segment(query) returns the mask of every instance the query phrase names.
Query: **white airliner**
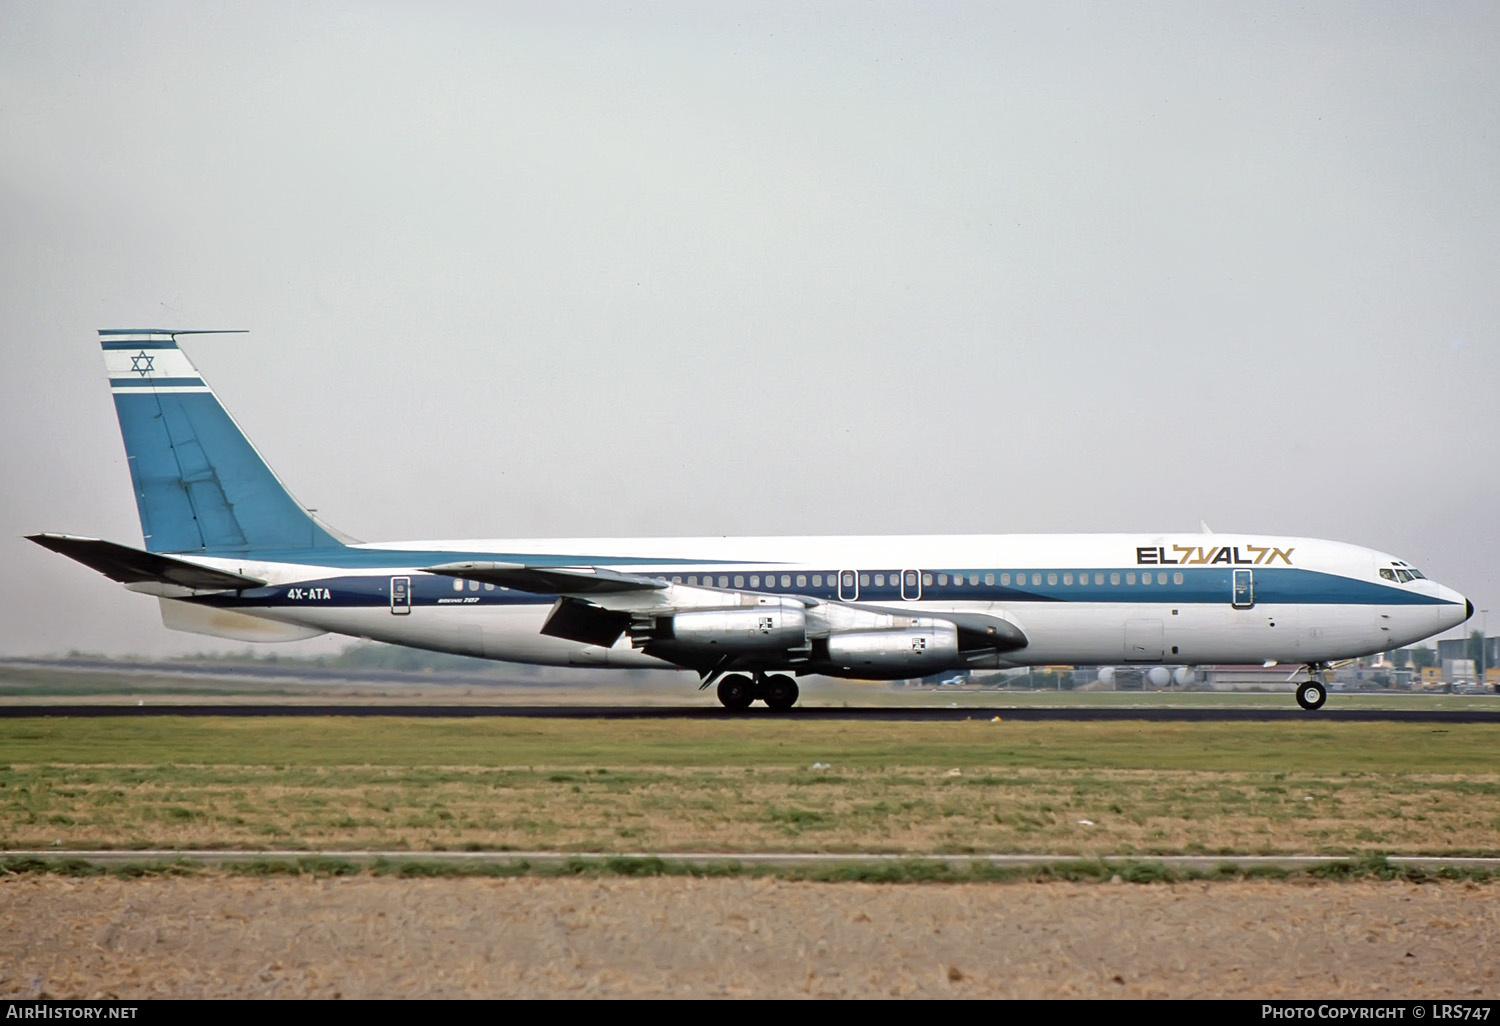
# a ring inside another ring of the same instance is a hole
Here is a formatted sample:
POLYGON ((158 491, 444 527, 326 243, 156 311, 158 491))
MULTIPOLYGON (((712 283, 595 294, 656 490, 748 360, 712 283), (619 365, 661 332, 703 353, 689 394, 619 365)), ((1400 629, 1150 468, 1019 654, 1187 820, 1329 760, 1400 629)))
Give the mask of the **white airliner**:
POLYGON ((1241 534, 1174 534, 576 539, 361 543, 326 526, 290 496, 177 345, 181 330, 106 330, 99 332, 142 522, 144 548, 72 535, 40 534, 29 538, 158 600, 169 628, 240 640, 286 641, 333 633, 497 660, 567 666, 692 670, 732 710, 761 700, 774 709, 789 709, 798 699, 797 675, 903 680, 945 671, 1051 664, 1287 663, 1303 708, 1321 707, 1330 662, 1401 647, 1463 623, 1473 604, 1397 558, 1353 545, 1312 539, 1241 534))

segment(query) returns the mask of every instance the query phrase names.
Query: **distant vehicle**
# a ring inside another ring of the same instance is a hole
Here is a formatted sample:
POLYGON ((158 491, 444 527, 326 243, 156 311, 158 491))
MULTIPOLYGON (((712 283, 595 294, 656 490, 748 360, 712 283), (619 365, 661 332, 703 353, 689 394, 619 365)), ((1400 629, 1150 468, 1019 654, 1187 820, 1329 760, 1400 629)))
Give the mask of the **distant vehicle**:
MULTIPOLYGON (((1120 663, 1141 667, 1250 662, 1304 667, 1296 699, 1307 710, 1324 705, 1329 662, 1406 646, 1468 620, 1473 604, 1399 559, 1370 549, 1315 539, 1238 534, 1156 534, 580 539, 362 543, 327 526, 294 499, 252 446, 177 343, 186 332, 119 329, 99 333, 144 535, 144 548, 67 534, 34 534, 31 539, 159 601, 167 627, 239 640, 288 641, 329 632, 497 660, 578 667, 667 667, 692 671, 728 708, 791 708, 800 693, 793 674, 893 680, 977 669, 1120 663)), ((608 421, 647 448, 661 432, 691 431, 622 396, 608 421)), ((481 474, 480 454, 502 450, 462 438, 448 453, 481 474)), ((784 428, 749 421, 744 444, 765 446, 784 428)), ((818 450, 791 427, 786 454, 818 450)), ((606 508, 611 496, 584 491, 583 500, 606 508)), ((409 477, 388 482, 393 489, 420 486, 409 477)), ((400 431, 426 423, 397 417, 400 431)), ((558 418, 577 413, 562 401, 558 418)))

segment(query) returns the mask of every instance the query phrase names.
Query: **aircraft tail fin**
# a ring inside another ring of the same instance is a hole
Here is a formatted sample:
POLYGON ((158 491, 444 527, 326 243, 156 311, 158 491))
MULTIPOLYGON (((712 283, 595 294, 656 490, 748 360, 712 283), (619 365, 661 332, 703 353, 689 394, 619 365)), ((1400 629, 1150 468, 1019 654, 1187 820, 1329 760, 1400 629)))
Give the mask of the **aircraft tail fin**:
POLYGON ((230 553, 337 548, 353 540, 323 525, 287 491, 177 344, 178 335, 198 333, 152 329, 105 329, 99 333, 134 488, 146 549, 158 553, 230 553))

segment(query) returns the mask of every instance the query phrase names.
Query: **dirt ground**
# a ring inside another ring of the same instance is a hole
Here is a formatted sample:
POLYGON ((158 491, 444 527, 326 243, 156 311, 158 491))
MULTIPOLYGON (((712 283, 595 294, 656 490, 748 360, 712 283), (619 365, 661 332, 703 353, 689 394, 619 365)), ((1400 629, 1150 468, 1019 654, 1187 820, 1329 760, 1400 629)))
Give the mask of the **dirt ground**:
POLYGON ((1227 882, 1155 885, 1051 883, 935 885, 819 884, 760 879, 604 878, 260 878, 213 876, 135 880, 25 876, 0 879, 0 998, 479 998, 626 997, 1285 998, 1500 998, 1500 884, 1227 882))

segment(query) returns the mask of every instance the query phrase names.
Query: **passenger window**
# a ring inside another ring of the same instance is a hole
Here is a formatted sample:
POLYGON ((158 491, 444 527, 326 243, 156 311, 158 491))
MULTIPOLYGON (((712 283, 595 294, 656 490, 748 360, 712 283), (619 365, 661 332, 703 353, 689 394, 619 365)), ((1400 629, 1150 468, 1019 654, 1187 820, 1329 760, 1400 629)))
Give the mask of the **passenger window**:
POLYGON ((751 588, 758 588, 760 583, 759 576, 757 575, 750 575, 749 582, 751 588))
POLYGON ((807 578, 805 574, 800 574, 796 576, 796 585, 799 589, 807 586, 807 578))
POLYGON ((495 585, 491 583, 484 583, 484 590, 492 592, 495 588, 495 585))
POLYGON ((922 581, 924 586, 931 586, 933 583, 933 575, 930 573, 924 573, 922 576, 922 581))
POLYGON ((453 581, 453 590, 457 592, 462 592, 464 585, 464 581, 460 578, 455 578, 453 581))
POLYGON ((908 590, 914 590, 917 586, 918 579, 915 571, 907 571, 904 575, 904 587, 908 590))
POLYGON ((475 580, 470 580, 468 583, 468 587, 470 591, 477 592, 480 586, 479 582, 475 580))
POLYGON ((859 582, 861 587, 868 587, 870 583, 870 575, 867 573, 863 573, 859 575, 859 582))
POLYGON ((940 586, 946 586, 948 583, 948 574, 938 574, 938 582, 940 586))
POLYGON ((1042 580, 1042 576, 1039 572, 1032 574, 1031 582, 1035 586, 1041 585, 1042 580))
POLYGON ((786 588, 791 586, 791 575, 781 575, 781 587, 786 588))
POLYGON ((885 583, 885 574, 875 574, 874 581, 876 586, 883 587, 885 583))
POLYGON ((1176 585, 1182 585, 1184 582, 1184 576, 1182 572, 1174 572, 1173 577, 1173 583, 1176 585))
POLYGON ((1073 575, 1070 573, 1065 573, 1063 576, 1063 584, 1069 586, 1073 584, 1073 575))
POLYGON ((1158 572, 1157 577, 1157 583, 1160 585, 1164 585, 1167 583, 1168 577, 1166 572, 1158 572))
POLYGON ((734 587, 739 588, 744 587, 744 575, 736 575, 734 578, 734 587))
POLYGON ((984 579, 986 586, 993 586, 995 583, 995 575, 992 573, 988 573, 984 575, 984 579))
POLYGON ((1011 582, 1011 575, 1008 573, 1002 573, 1000 578, 1002 586, 1008 586, 1011 582))
POLYGON ((812 578, 812 583, 814 587, 822 587, 822 574, 815 574, 812 578))
POLYGON ((1049 586, 1054 586, 1057 584, 1058 578, 1056 573, 1047 573, 1047 582, 1049 586))
POLYGON ((1103 586, 1105 578, 1103 573, 1099 572, 1094 574, 1094 584, 1103 586))

